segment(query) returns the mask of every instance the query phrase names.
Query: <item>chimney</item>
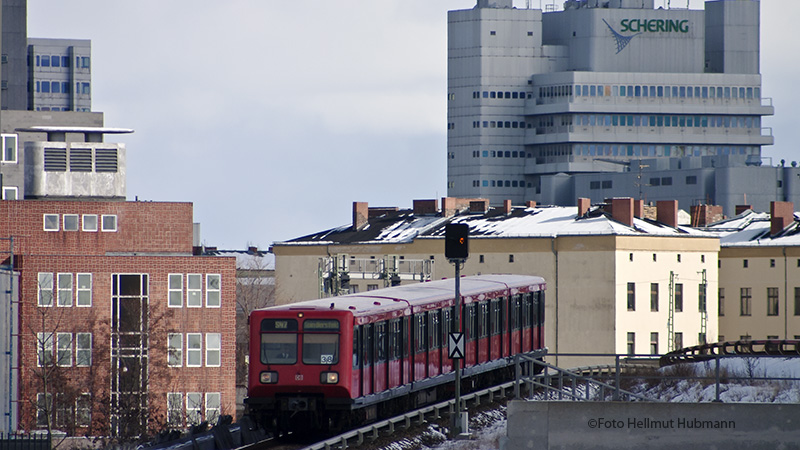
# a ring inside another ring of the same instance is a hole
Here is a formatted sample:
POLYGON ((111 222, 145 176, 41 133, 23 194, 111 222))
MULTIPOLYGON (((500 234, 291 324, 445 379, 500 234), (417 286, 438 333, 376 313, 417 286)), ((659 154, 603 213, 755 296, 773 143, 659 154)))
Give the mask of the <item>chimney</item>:
POLYGON ((690 207, 691 223, 692 227, 703 227, 723 219, 722 211, 722 207, 717 205, 694 205, 690 207))
POLYGON ((416 215, 435 215, 438 211, 438 203, 436 199, 427 199, 423 200, 413 200, 413 213, 416 215))
POLYGON ((738 215, 748 210, 752 210, 752 205, 736 205, 735 208, 735 215, 739 216, 738 215))
POLYGON ((525 205, 526 205, 526 208, 534 208, 537 206, 537 202, 535 201, 527 201, 525 205))
POLYGON ((678 215, 678 200, 667 200, 665 201, 657 201, 656 205, 657 211, 656 216, 656 220, 670 227, 675 228, 677 227, 678 215))
POLYGON ((473 200, 469 202, 469 209, 470 213, 485 213, 489 208, 489 204, 488 200, 482 199, 480 200, 473 200))
POLYGON ((588 211, 591 205, 590 199, 588 198, 578 198, 577 202, 578 204, 578 209, 577 213, 578 217, 581 217, 585 215, 588 211))
POLYGON ((457 199, 452 197, 442 197, 442 217, 449 217, 454 216, 458 212, 457 205, 457 199))
POLYGON ((793 222, 794 219, 793 202, 778 202, 774 201, 770 203, 771 226, 770 231, 770 235, 773 236, 777 235, 793 222))
POLYGON ((365 226, 368 222, 368 217, 369 211, 368 202, 353 202, 353 230, 355 231, 359 230, 365 226))
POLYGON ((644 218, 644 201, 640 199, 638 200, 634 200, 634 217, 641 219, 644 218))
POLYGON ((633 214, 634 210, 633 203, 634 203, 632 198, 612 198, 612 219, 628 226, 633 226, 633 214))
POLYGON ((512 201, 508 199, 503 201, 503 210, 505 214, 510 214, 512 210, 512 201))

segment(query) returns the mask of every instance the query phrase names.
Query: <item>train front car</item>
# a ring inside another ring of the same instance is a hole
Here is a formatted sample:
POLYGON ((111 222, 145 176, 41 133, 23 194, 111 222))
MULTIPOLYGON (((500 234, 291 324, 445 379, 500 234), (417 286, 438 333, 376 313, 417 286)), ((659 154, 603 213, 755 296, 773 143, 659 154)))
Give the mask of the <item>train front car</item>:
POLYGON ((289 431, 327 429, 332 419, 350 410, 352 401, 347 381, 350 377, 352 353, 343 350, 343 343, 352 342, 353 316, 347 311, 336 310, 316 305, 307 305, 300 307, 281 307, 254 311, 250 316, 249 389, 247 402, 250 413, 261 424, 272 431, 283 433, 289 431))

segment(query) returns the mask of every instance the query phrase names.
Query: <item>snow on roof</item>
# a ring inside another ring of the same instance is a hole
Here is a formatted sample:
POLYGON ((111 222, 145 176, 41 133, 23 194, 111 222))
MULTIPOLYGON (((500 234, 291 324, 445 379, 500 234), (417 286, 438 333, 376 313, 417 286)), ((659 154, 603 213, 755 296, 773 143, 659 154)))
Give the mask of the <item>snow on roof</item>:
POLYGON ((219 256, 236 257, 236 269, 275 271, 275 258, 274 254, 266 251, 234 250, 211 250, 207 249, 204 254, 211 256, 219 256))
POLYGON ((368 225, 356 231, 350 224, 276 244, 281 245, 311 245, 357 243, 364 244, 408 243, 418 238, 443 238, 446 223, 464 223, 470 227, 470 236, 474 238, 490 237, 496 238, 545 237, 576 235, 599 235, 717 237, 709 233, 682 226, 674 228, 652 220, 635 218, 631 227, 616 221, 597 207, 592 209, 585 215, 578 218, 576 207, 547 206, 532 208, 515 207, 507 214, 497 207, 484 213, 463 213, 450 217, 438 215, 415 215, 409 210, 395 211, 370 219, 368 225))
POLYGON ((711 224, 703 230, 713 233, 720 237, 720 247, 734 247, 787 246, 800 246, 800 216, 799 212, 794 212, 794 222, 781 232, 774 236, 770 236, 771 222, 770 214, 762 212, 755 212, 751 210, 747 210, 732 218, 711 224))

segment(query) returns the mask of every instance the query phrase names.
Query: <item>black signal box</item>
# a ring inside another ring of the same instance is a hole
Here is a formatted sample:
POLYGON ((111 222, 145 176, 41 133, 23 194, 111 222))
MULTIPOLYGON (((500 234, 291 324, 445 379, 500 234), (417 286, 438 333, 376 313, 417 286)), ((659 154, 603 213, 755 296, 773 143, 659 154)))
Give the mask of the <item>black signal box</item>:
POLYGON ((468 257, 469 231, 469 226, 465 224, 447 224, 445 230, 445 256, 449 259, 465 259, 468 257))

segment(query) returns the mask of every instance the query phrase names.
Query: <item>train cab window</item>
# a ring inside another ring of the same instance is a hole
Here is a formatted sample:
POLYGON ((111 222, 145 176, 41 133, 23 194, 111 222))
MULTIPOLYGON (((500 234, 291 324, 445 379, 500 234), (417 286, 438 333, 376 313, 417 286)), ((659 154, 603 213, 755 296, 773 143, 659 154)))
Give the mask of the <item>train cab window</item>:
POLYGON ((296 319, 264 319, 261 323, 261 344, 260 359, 262 364, 279 365, 289 365, 297 363, 298 338, 297 337, 298 325, 296 319))
POLYGON ((387 344, 386 322, 380 322, 375 324, 376 346, 376 362, 385 362, 387 358, 386 346, 387 344))
POLYGON ((425 313, 414 314, 414 349, 415 353, 421 353, 426 351, 425 345, 426 345, 427 334, 426 325, 426 317, 425 313))
POLYGON ((338 363, 339 355, 339 324, 338 320, 324 319, 306 319, 303 324, 303 328, 304 332, 303 336, 302 357, 304 364, 316 365, 334 364, 338 363))
POLYGON ((429 349, 437 349, 441 347, 441 343, 440 339, 441 335, 441 326, 440 313, 438 309, 434 311, 428 311, 428 331, 429 349))

